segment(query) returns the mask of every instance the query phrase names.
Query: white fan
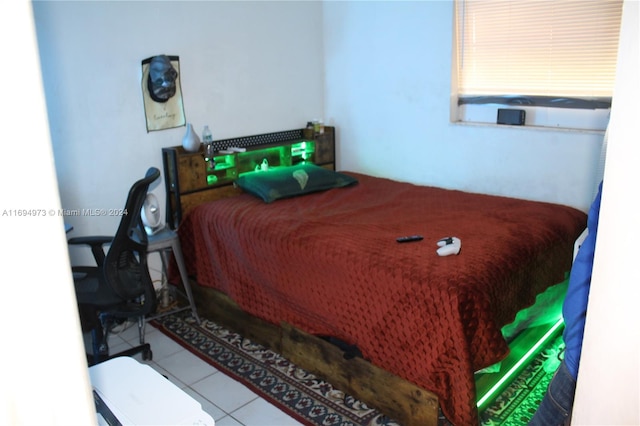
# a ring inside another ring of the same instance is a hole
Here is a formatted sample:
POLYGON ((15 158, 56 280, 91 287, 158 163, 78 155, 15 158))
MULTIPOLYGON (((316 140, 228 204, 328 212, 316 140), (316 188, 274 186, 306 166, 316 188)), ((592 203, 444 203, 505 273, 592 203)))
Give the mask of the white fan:
POLYGON ((158 201, 157 197, 152 193, 148 193, 143 204, 141 215, 144 226, 146 231, 148 235, 152 235, 162 229, 161 216, 161 212, 158 201))

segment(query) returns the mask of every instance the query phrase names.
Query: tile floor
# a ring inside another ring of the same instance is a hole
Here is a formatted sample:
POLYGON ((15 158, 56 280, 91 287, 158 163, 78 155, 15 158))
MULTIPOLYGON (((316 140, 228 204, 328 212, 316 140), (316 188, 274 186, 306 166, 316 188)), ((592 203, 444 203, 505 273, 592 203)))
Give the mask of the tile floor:
MULTIPOLYGON (((235 381, 197 357, 152 326, 147 323, 145 337, 145 341, 151 344, 153 355, 152 361, 142 361, 141 355, 134 356, 138 361, 148 364, 201 403, 203 409, 214 418, 216 426, 287 426, 302 425, 300 423, 263 399, 239 382, 235 381)), ((138 344, 138 327, 134 325, 121 332, 110 336, 109 343, 111 353, 115 353, 138 344)))

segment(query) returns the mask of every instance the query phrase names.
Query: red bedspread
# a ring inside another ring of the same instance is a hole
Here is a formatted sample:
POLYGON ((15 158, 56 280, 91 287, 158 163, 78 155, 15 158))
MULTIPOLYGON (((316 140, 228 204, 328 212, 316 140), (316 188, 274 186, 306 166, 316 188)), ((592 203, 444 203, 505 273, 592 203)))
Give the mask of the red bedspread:
POLYGON ((532 304, 536 295, 550 285, 561 282, 570 268, 574 241, 586 226, 586 214, 565 206, 420 186, 348 172, 360 180, 357 185, 266 204, 247 194, 198 206, 185 219, 178 230, 190 274, 196 275, 198 283, 222 290, 249 313, 276 324, 285 321, 310 333, 333 336, 358 346, 367 360, 438 395, 444 414, 456 425, 476 424, 474 371, 501 360, 509 351, 499 329, 514 319, 517 311, 532 304), (438 257, 436 241, 445 236, 458 236, 463 244, 459 256, 438 257), (422 242, 398 244, 395 237, 416 234, 425 236, 422 242))

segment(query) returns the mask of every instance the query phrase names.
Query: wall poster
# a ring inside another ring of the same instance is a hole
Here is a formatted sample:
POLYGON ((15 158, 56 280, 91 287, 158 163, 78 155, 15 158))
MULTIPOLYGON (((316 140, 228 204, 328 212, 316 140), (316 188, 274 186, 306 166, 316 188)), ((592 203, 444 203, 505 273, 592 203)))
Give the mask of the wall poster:
POLYGON ((147 128, 147 132, 184 126, 186 122, 184 112, 180 80, 179 56, 158 55, 142 60, 142 88, 147 128))

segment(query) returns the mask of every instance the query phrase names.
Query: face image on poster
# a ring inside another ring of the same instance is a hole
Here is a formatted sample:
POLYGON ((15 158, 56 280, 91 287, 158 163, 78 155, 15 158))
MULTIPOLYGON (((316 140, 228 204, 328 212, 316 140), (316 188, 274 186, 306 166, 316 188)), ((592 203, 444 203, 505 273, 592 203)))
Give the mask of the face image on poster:
POLYGON ((185 126, 185 119, 180 80, 179 56, 158 55, 142 60, 142 88, 147 127, 147 132, 185 126))

